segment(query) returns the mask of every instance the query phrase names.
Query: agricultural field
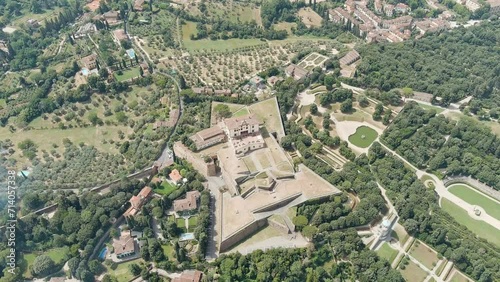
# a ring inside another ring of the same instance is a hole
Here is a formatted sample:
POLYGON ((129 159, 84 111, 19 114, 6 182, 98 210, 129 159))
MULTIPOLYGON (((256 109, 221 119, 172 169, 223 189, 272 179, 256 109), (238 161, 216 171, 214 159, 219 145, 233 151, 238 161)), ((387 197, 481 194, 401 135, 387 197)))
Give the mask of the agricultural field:
POLYGON ((439 260, 437 256, 436 252, 420 242, 420 241, 416 240, 410 250, 410 255, 416 259, 425 266, 429 269, 433 269, 436 264, 439 260))
POLYGON ((500 203, 484 195, 480 192, 469 186, 465 184, 454 184, 450 186, 449 185, 448 189, 451 193, 457 196, 472 205, 476 205, 482 207, 488 214, 497 219, 500 220, 500 203))
POLYGON ((308 7, 304 8, 301 8, 298 12, 298 17, 301 19, 302 23, 308 27, 317 27, 321 26, 322 18, 320 15, 315 12, 312 8, 308 7))
POLYGON ((376 131, 371 128, 367 126, 362 126, 357 128, 355 133, 354 134, 349 136, 349 142, 358 147, 362 148, 366 148, 370 146, 377 137, 378 135, 376 131))
POLYGON ((384 258, 390 262, 388 263, 392 263, 396 257, 398 253, 398 251, 394 249, 386 242, 384 242, 380 248, 376 251, 379 256, 384 258))
POLYGON ((440 200, 442 209, 452 216, 457 222, 465 226, 474 233, 478 236, 485 239, 498 246, 500 246, 500 237, 495 235, 497 235, 499 231, 496 228, 481 220, 477 220, 469 216, 467 212, 459 206, 444 198, 440 200))
POLYGON ((205 18, 211 20, 224 19, 234 23, 242 22, 249 22, 254 21, 261 26, 260 7, 250 2, 238 2, 232 1, 228 3, 223 3, 208 1, 205 2, 203 2, 204 7, 200 10, 200 3, 191 3, 186 9, 187 12, 192 15, 205 18), (200 11, 204 9, 204 12, 200 11))

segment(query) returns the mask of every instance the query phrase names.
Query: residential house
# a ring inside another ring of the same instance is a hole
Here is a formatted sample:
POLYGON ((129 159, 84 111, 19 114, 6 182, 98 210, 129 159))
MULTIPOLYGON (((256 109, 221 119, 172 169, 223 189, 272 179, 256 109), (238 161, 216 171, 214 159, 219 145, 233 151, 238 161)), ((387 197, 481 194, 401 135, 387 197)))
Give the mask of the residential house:
POLYGON ((177 169, 173 169, 169 175, 169 178, 176 184, 180 182, 182 179, 183 178, 180 173, 177 169))
POLYGON ((339 7, 338 7, 334 9, 331 9, 328 11, 329 15, 329 20, 335 23, 337 23, 345 25, 350 24, 350 28, 352 28, 361 24, 358 20, 353 17, 345 10, 339 7))
POLYGON ((112 34, 113 36, 113 38, 118 45, 122 44, 121 43, 121 41, 128 41, 129 39, 128 35, 127 35, 123 29, 116 29, 118 30, 114 30, 112 34))
POLYGON ((260 122, 255 115, 249 114, 244 116, 238 117, 228 118, 223 121, 227 135, 231 138, 249 134, 258 133, 259 131, 260 122))
POLYGON ((272 76, 267 79, 267 83, 272 87, 274 87, 279 81, 283 81, 284 79, 282 77, 272 76))
POLYGON ((123 258, 135 254, 135 243, 134 239, 131 235, 131 231, 123 231, 120 236, 119 239, 113 239, 113 244, 114 252, 118 259, 119 258, 123 258))
POLYGON ((263 89, 265 88, 265 84, 264 80, 260 77, 258 76, 254 76, 249 80, 249 84, 253 87, 257 88, 258 89, 263 89))
POLYGON ((149 199, 152 195, 153 194, 152 190, 148 185, 141 190, 137 196, 132 196, 129 201, 131 205, 124 214, 125 217, 132 216, 136 215, 140 210, 142 207, 149 199))
POLYGON ((144 63, 140 63, 140 66, 143 71, 143 75, 146 76, 150 74, 149 69, 149 68, 148 64, 143 62, 144 63))
POLYGON ((179 277, 177 277, 173 278, 172 282, 201 282, 201 281, 203 274, 201 271, 195 270, 184 270, 179 277))
POLYGON ((390 4, 386 4, 385 6, 384 4, 383 10, 385 15, 389 17, 392 17, 394 12, 395 7, 393 6, 395 5, 390 4))
POLYGON ((406 4, 402 3, 398 3, 398 5, 397 3, 394 9, 394 11, 401 14, 405 14, 409 12, 411 10, 409 6, 406 4))
POLYGON ((214 94, 218 96, 230 96, 232 93, 233 92, 229 89, 222 89, 218 90, 214 90, 214 94))
POLYGON ((381 13, 383 8, 381 0, 375 0, 374 2, 374 6, 375 12, 380 13, 381 13))
POLYGON ((186 212, 194 210, 198 208, 198 201, 201 195, 199 191, 190 191, 186 193, 186 198, 184 199, 179 199, 174 201, 173 203, 174 211, 178 213, 186 212))
POLYGON ((135 0, 134 3, 133 7, 135 11, 143 11, 143 5, 145 2, 145 0, 135 0))
POLYGON ((466 0, 465 2, 465 6, 471 11, 473 12, 477 10, 481 7, 480 3, 476 0, 466 0))
POLYGON ((290 77, 293 77, 295 81, 296 80, 299 80, 308 76, 310 72, 294 64, 289 64, 285 69, 285 74, 290 77))
POLYGON ((378 27, 381 23, 382 22, 381 18, 376 15, 364 5, 359 5, 359 3, 356 7, 356 11, 354 13, 357 17, 361 19, 365 24, 370 24, 376 27, 378 27))
POLYGON ((84 57, 81 59, 81 63, 83 67, 89 69, 87 70, 91 70, 97 68, 97 55, 95 54, 91 54, 91 55, 84 57))
POLYGON ((353 50, 349 52, 339 60, 340 64, 343 65, 349 65, 355 62, 361 58, 358 52, 354 50, 353 50))
POLYGON ((439 19, 424 19, 426 20, 416 22, 415 25, 415 29, 420 32, 421 36, 428 32, 435 32, 448 29, 450 26, 450 22, 439 19))
POLYGON ((101 18, 105 20, 108 24, 113 25, 119 23, 120 18, 119 16, 119 12, 115 11, 109 11, 105 13, 104 13, 101 18))
POLYGON ((206 95, 212 95, 214 94, 214 90, 210 87, 205 86, 203 87, 193 87, 192 89, 195 94, 206 95))
POLYGON ((389 20, 384 20, 382 23, 382 27, 385 28, 390 28, 392 27, 396 29, 403 29, 411 27, 413 20, 412 16, 406 15, 404 16, 399 17, 389 20))
POLYGON ((196 150, 201 150, 208 147, 224 142, 226 139, 226 135, 225 135, 223 130, 217 125, 210 128, 202 130, 191 136, 190 138, 193 142, 195 144, 196 150))

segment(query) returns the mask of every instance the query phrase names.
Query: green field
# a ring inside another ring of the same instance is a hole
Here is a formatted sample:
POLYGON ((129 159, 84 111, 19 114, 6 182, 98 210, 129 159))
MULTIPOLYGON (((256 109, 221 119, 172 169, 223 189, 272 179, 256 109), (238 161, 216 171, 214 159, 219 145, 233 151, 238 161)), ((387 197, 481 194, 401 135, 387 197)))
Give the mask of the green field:
POLYGON ((242 108, 233 114, 232 113, 232 117, 237 117, 242 116, 250 114, 249 113, 248 109, 245 107, 242 108))
POLYGON ((376 131, 371 128, 367 126, 361 126, 357 128, 355 133, 348 138, 350 142, 356 146, 362 148, 368 148, 377 137, 378 135, 376 131))
POLYGON ((384 242, 380 248, 376 251, 379 256, 388 260, 390 264, 391 263, 392 263, 396 257, 398 253, 398 251, 394 249, 386 242, 384 242))
POLYGON ((140 259, 134 259, 136 260, 129 261, 122 263, 118 264, 117 268, 114 270, 107 266, 107 273, 117 278, 118 282, 125 282, 129 281, 134 277, 131 273, 129 269, 129 265, 132 264, 139 264, 144 260, 140 259))
POLYGON ((32 253, 24 254, 23 256, 27 263, 27 266, 23 275, 23 276, 27 278, 31 278, 30 268, 33 264, 34 261, 36 257, 43 254, 49 256, 57 265, 57 263, 61 263, 64 258, 68 253, 70 248, 66 247, 61 247, 63 248, 57 248, 49 250, 45 252, 39 253, 32 253))
POLYGON ((500 220, 500 203, 497 202, 489 198, 473 188, 465 184, 452 184, 448 189, 451 193, 457 196, 472 205, 476 205, 481 207, 491 216, 499 220, 500 220))
POLYGON ((413 245, 410 252, 410 255, 416 259, 425 266, 429 269, 431 270, 433 269, 435 265, 439 260, 436 253, 431 249, 421 243, 417 246, 416 243, 420 241, 416 240, 413 245))
POLYGON ((187 232, 185 225, 185 219, 183 218, 177 218, 176 221, 177 227, 182 230, 183 233, 187 232))
POLYGON ((115 77, 119 82, 128 80, 134 78, 138 77, 140 76, 140 72, 138 67, 137 67, 122 71, 123 73, 122 75, 118 75, 116 71, 114 74, 115 77))
POLYGON ((473 280, 468 279, 464 274, 457 270, 449 281, 452 282, 469 282, 473 280))
POLYGON ((164 244, 166 245, 162 245, 162 248, 165 256, 169 258, 169 260, 173 261, 175 260, 174 255, 174 249, 172 245, 170 244, 164 244))
POLYGON ((445 110, 443 108, 434 106, 421 103, 418 103, 420 107, 421 107, 426 110, 430 110, 432 109, 436 110, 437 114, 439 114, 445 110))
POLYGON ((422 282, 428 275, 429 274, 418 266, 418 265, 411 261, 410 260, 407 266, 406 266, 404 270, 399 270, 402 274, 406 281, 411 282, 422 282))
POLYGON ((448 200, 443 198, 441 202, 442 209, 448 213, 459 223, 466 226, 470 230, 480 237, 483 238, 500 247, 500 236, 495 236, 498 234, 499 230, 485 222, 481 220, 476 220, 470 217, 466 211, 457 205, 448 200))
POLYGON ((184 39, 183 46, 189 51, 204 50, 227 51, 243 47, 255 46, 265 44, 267 44, 259 39, 238 39, 216 40, 204 39, 198 40, 184 39))
POLYGON ((160 187, 161 188, 154 189, 154 193, 155 192, 161 195, 167 196, 177 189, 177 187, 171 184, 167 181, 163 181, 160 187))
POLYGON ((195 227, 196 228, 198 221, 198 216, 191 216, 188 221, 189 228, 188 232, 194 232, 195 227))
POLYGON ((448 261, 447 259, 444 259, 437 269, 435 271, 436 275, 439 275, 437 276, 441 275, 441 274, 443 271, 448 261))

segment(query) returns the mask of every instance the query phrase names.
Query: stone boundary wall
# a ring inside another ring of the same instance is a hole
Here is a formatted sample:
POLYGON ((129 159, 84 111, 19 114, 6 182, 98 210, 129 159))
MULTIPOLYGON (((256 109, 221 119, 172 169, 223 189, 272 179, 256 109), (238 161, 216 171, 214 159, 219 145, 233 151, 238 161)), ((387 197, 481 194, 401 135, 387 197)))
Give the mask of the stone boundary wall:
POLYGON ((284 233, 289 234, 292 230, 289 229, 288 226, 281 223, 273 219, 268 219, 268 224, 273 227, 284 232, 284 233))
POLYGON ((472 186, 478 190, 497 200, 498 201, 500 201, 500 191, 498 191, 475 179, 469 176, 470 177, 460 176, 452 176, 454 177, 449 177, 443 180, 444 185, 448 188, 450 185, 458 183, 465 183, 471 186, 472 186))
POLYGON ((195 155, 200 153, 198 153, 192 152, 192 151, 179 141, 174 143, 173 147, 174 155, 179 158, 185 159, 186 160, 193 165, 194 169, 195 169, 201 173, 206 177, 210 176, 208 175, 207 166, 203 159, 201 158, 196 157, 195 155))
POLYGON ((288 204, 294 200, 302 195, 302 192, 298 192, 283 199, 277 202, 269 204, 251 211, 253 212, 251 213, 257 213, 264 212, 276 209, 276 208, 284 206, 288 204))
POLYGON ((224 252, 230 249, 234 245, 239 242, 248 237, 263 227, 267 224, 267 218, 262 219, 253 221, 237 230, 224 239, 222 239, 220 245, 219 252, 224 252))

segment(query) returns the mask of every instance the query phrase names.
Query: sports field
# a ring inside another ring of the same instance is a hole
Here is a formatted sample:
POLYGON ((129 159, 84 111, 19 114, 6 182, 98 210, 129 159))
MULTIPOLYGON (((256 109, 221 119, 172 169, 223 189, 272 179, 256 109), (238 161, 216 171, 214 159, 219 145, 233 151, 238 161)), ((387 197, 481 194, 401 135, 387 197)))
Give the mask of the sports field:
POLYGON ((377 137, 378 135, 376 131, 369 127, 365 126, 361 126, 357 128, 355 133, 349 136, 348 140, 354 145, 361 148, 368 148, 377 137))
POLYGON ((448 189, 451 193, 457 196, 470 204, 479 206, 483 208, 488 214, 497 219, 500 220, 500 204, 494 200, 484 195, 480 192, 469 186, 465 184, 452 184, 448 189))
POLYGON ((463 209, 457 205, 448 200, 443 198, 441 202, 442 209, 448 213, 459 223, 466 226, 470 230, 480 237, 483 238, 500 247, 500 236, 497 236, 499 230, 485 222, 481 220, 477 220, 470 217, 466 210, 463 209))

